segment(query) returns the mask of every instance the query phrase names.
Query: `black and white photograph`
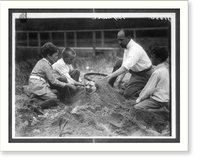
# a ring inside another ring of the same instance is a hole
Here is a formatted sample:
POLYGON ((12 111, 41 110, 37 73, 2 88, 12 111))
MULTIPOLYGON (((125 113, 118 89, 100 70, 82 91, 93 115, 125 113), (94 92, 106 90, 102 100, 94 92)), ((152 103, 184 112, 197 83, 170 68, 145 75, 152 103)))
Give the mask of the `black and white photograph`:
MULTIPOLYGON (((140 8, 130 6, 126 7, 120 7, 120 1, 118 7, 88 7, 39 8, 35 7, 27 8, 8 8, 8 89, 8 115, 3 115, 8 117, 8 131, 7 136, 8 144, 21 144, 60 143, 81 144, 86 146, 93 143, 100 144, 106 143, 111 144, 148 144, 147 150, 152 149, 151 145, 163 143, 167 146, 181 143, 188 137, 181 133, 182 123, 180 119, 182 114, 187 112, 187 108, 181 113, 181 87, 182 83, 181 76, 181 67, 183 62, 180 56, 182 46, 180 37, 182 33, 180 8, 175 7, 156 7, 140 8)), ((172 147, 168 147, 164 150, 174 149, 172 147)), ((183 151, 188 147, 184 144, 183 151)), ((184 123, 188 123, 186 118, 184 123)))

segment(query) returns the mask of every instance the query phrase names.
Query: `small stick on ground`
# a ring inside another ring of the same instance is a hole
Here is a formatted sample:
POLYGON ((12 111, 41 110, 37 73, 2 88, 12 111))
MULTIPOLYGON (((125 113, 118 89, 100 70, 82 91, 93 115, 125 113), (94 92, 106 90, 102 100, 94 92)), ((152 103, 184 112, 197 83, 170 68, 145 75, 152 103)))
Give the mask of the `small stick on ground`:
POLYGON ((63 129, 61 129, 63 118, 61 118, 59 122, 59 128, 60 132, 59 137, 62 137, 63 133, 63 131, 68 122, 68 120, 66 120, 62 128, 63 129))

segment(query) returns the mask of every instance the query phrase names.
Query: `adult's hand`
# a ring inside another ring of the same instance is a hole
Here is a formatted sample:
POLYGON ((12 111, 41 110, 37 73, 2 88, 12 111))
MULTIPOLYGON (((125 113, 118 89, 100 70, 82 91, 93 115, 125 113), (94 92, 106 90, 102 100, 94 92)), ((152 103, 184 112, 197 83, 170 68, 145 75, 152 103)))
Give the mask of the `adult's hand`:
POLYGON ((108 74, 107 76, 103 78, 103 80, 109 83, 109 82, 111 78, 110 74, 109 76, 108 74))
POLYGON ((119 89, 123 88, 122 87, 123 81, 121 80, 120 79, 117 83, 118 90, 119 89))

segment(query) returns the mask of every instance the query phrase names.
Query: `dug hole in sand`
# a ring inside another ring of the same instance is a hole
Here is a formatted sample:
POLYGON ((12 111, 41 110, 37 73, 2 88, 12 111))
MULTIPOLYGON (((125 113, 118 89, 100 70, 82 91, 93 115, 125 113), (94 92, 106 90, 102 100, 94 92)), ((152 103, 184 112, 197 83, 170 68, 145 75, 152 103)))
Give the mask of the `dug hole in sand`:
POLYGON ((35 137, 120 137, 125 136, 129 137, 146 136, 170 136, 170 119, 169 113, 163 112, 153 112, 138 110, 134 110, 133 106, 118 93, 116 89, 111 87, 104 79, 95 79, 95 84, 99 87, 93 91, 89 92, 85 89, 80 90, 72 97, 70 105, 61 104, 57 107, 45 110, 45 115, 41 116, 37 116, 29 111, 27 108, 26 110, 18 109, 17 115, 18 114, 20 118, 20 121, 18 117, 15 121, 19 120, 16 126, 16 136, 35 137))

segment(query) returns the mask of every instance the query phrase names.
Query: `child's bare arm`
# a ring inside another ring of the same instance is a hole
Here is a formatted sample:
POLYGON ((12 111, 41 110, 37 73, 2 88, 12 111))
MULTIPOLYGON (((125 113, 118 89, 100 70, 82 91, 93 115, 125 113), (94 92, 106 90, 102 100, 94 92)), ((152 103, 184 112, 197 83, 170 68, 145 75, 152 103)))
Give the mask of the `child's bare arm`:
POLYGON ((65 83, 65 87, 68 87, 74 90, 76 90, 77 87, 72 84, 69 83, 65 83))
POLYGON ((74 84, 78 86, 83 86, 85 85, 81 83, 74 80, 74 84))

